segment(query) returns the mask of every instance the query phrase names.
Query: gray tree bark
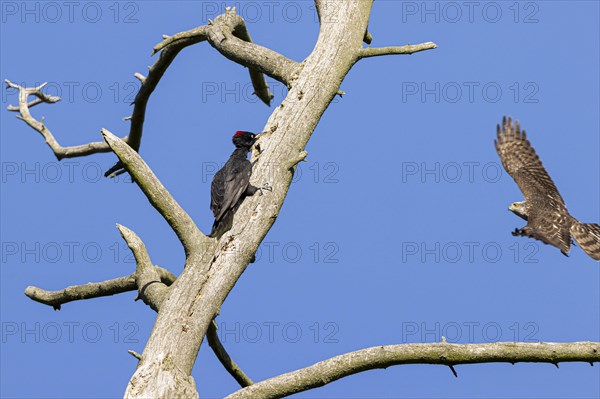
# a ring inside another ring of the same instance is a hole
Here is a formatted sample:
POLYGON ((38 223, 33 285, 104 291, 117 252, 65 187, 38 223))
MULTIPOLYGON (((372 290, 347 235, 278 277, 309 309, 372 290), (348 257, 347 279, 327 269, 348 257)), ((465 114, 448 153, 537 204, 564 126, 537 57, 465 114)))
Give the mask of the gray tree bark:
POLYGON ((207 25, 166 38, 153 49, 161 54, 147 76, 136 74, 142 85, 136 98, 129 135, 122 140, 103 128, 102 133, 106 141, 68 148, 60 146, 43 122, 36 121, 29 112, 29 107, 59 100, 44 95, 40 88, 24 88, 7 81, 8 85, 20 90, 19 107, 8 107, 43 136, 58 158, 87 155, 97 152, 113 151, 120 160, 107 174, 128 171, 150 202, 175 231, 185 250, 186 260, 184 271, 176 279, 166 270, 153 265, 142 241, 134 232, 123 226, 118 226, 121 234, 134 254, 137 266, 133 274, 118 279, 50 292, 29 286, 25 293, 32 299, 57 308, 70 301, 114 294, 137 289, 142 300, 157 312, 156 322, 142 355, 131 352, 140 362, 125 391, 126 398, 197 398, 198 394, 191 372, 205 335, 224 366, 244 388, 232 394, 231 398, 276 398, 316 387, 357 372, 396 364, 419 363, 452 365, 496 361, 529 361, 555 363, 562 361, 600 361, 600 343, 544 344, 452 345, 448 344, 396 345, 366 349, 339 356, 306 368, 254 384, 229 357, 218 341, 213 321, 227 297, 276 219, 289 189, 296 165, 306 157, 305 147, 321 117, 339 90, 341 83, 354 64, 361 59, 380 55, 409 54, 435 48, 435 43, 379 48, 363 48, 363 43, 373 39, 367 31, 372 1, 315 0, 321 23, 319 35, 313 51, 303 62, 293 61, 271 50, 252 43, 243 19, 230 9, 207 25), (185 47, 206 41, 224 56, 247 67, 257 95, 268 105, 272 96, 264 78, 265 74, 286 84, 289 90, 286 97, 270 116, 252 154, 254 164, 252 180, 257 187, 268 181, 273 188, 272 192, 247 198, 236 213, 233 228, 218 240, 206 236, 164 187, 138 153, 147 101, 177 53, 185 47), (38 98, 28 104, 31 94, 38 98))

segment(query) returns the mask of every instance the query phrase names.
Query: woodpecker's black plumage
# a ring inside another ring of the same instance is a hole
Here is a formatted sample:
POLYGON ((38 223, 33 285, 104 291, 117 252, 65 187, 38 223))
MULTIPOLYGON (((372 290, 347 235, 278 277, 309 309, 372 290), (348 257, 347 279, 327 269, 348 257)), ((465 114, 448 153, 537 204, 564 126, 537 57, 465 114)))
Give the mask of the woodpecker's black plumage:
POLYGON ((215 218, 210 236, 213 237, 218 237, 227 231, 232 227, 233 216, 246 196, 252 196, 259 188, 252 186, 249 182, 252 171, 252 163, 247 159, 247 155, 256 140, 256 134, 249 132, 239 131, 233 136, 232 140, 236 148, 226 163, 214 176, 211 186, 211 204, 210 206, 215 218))

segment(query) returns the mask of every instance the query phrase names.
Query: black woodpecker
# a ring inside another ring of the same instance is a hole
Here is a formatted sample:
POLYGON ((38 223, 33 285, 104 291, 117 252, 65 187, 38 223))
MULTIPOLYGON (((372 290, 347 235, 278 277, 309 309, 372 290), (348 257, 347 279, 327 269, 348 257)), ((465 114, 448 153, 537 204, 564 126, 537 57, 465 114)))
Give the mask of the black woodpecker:
POLYGON ((211 202, 210 206, 215 218, 209 237, 219 237, 232 228, 233 216, 243 201, 245 197, 254 195, 257 191, 262 189, 271 190, 271 187, 267 184, 261 188, 254 187, 249 183, 253 164, 247 159, 247 155, 257 139, 257 135, 251 132, 243 131, 237 131, 232 139, 235 149, 226 163, 215 175, 212 181, 211 188, 211 202))

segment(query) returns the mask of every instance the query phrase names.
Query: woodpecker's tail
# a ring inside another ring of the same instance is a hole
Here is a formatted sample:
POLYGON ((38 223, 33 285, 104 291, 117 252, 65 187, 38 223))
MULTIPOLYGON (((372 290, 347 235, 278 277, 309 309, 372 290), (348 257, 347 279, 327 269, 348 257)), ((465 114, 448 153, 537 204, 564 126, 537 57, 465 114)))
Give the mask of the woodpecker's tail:
POLYGON ((600 225, 589 223, 582 223, 575 221, 571 227, 571 234, 581 248, 593 259, 600 261, 600 225))
POLYGON ((222 236, 224 232, 228 230, 226 227, 226 220, 220 219, 222 220, 215 220, 212 227, 211 232, 208 236, 209 237, 215 238, 219 238, 222 236))
POLYGON ((214 238, 219 238, 226 232, 231 229, 233 222, 233 218, 234 214, 238 207, 237 206, 230 210, 225 212, 219 220, 215 220, 213 224, 211 232, 208 236, 214 238))
POLYGON ((218 222, 219 221, 215 220, 212 226, 211 232, 208 236, 208 237, 217 238, 218 222))

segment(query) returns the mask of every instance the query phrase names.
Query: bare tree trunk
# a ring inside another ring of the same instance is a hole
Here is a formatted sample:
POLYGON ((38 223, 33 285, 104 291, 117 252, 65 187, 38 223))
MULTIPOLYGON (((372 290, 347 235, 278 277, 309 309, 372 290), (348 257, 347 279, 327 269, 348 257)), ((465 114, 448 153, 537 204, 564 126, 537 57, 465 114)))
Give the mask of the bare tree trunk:
POLYGON ((33 299, 56 308, 69 301, 114 294, 137 289, 142 300, 158 313, 156 322, 142 355, 131 352, 140 362, 125 391, 127 398, 193 398, 199 396, 191 372, 204 337, 208 335, 211 346, 229 372, 245 387, 230 397, 281 397, 318 386, 360 371, 397 364, 418 363, 453 365, 473 362, 506 361, 534 361, 556 363, 563 361, 600 361, 600 345, 596 343, 579 343, 544 346, 528 344, 477 347, 431 344, 420 346, 400 345, 372 348, 339 356, 310 367, 254 384, 228 356, 216 337, 213 321, 227 297, 276 219, 289 189, 296 165, 306 157, 305 147, 321 117, 339 90, 340 85, 352 66, 360 59, 379 55, 408 54, 435 48, 434 43, 381 48, 363 48, 363 41, 370 43, 372 37, 367 31, 372 1, 333 1, 315 0, 321 24, 319 36, 313 51, 301 64, 252 42, 243 21, 232 8, 207 25, 166 38, 154 48, 161 55, 146 77, 136 74, 142 85, 136 98, 130 133, 123 140, 103 129, 104 142, 66 148, 60 146, 43 122, 35 121, 28 109, 42 102, 51 103, 58 99, 41 94, 41 87, 29 89, 7 82, 11 86, 20 90, 19 105, 8 109, 19 112, 21 118, 42 135, 59 159, 113 150, 120 162, 106 173, 128 171, 155 208, 166 219, 181 241, 186 253, 185 269, 177 279, 166 270, 153 265, 142 241, 134 232, 123 226, 118 227, 135 256, 137 265, 134 273, 123 278, 50 292, 29 286, 25 293, 33 299), (252 155, 255 163, 252 178, 257 187, 268 181, 273 188, 272 192, 247 198, 236 213, 233 228, 218 240, 205 236, 138 155, 147 101, 173 59, 182 48, 205 40, 227 58, 248 67, 256 93, 265 103, 269 103, 271 95, 264 79, 264 73, 286 84, 289 89, 288 95, 271 115, 252 155), (39 98, 29 104, 31 94, 39 98))
POLYGON ((322 115, 338 91, 342 81, 354 63, 358 60, 369 17, 371 1, 336 2, 329 18, 336 18, 338 23, 323 23, 314 51, 307 58, 297 78, 289 83, 291 87, 286 98, 270 117, 264 129, 271 134, 259 142, 261 150, 253 170, 253 179, 260 183, 269 181, 273 187, 272 194, 246 200, 236 215, 236 222, 232 233, 221 240, 212 259, 189 259, 184 272, 172 287, 171 292, 159 314, 139 365, 126 391, 125 397, 174 397, 189 396, 189 392, 195 389, 190 374, 201 343, 210 323, 219 312, 221 306, 275 220, 286 196, 293 176, 293 166, 305 156, 304 148, 322 115), (237 256, 224 255, 224 246, 244 250, 234 252, 237 256))

